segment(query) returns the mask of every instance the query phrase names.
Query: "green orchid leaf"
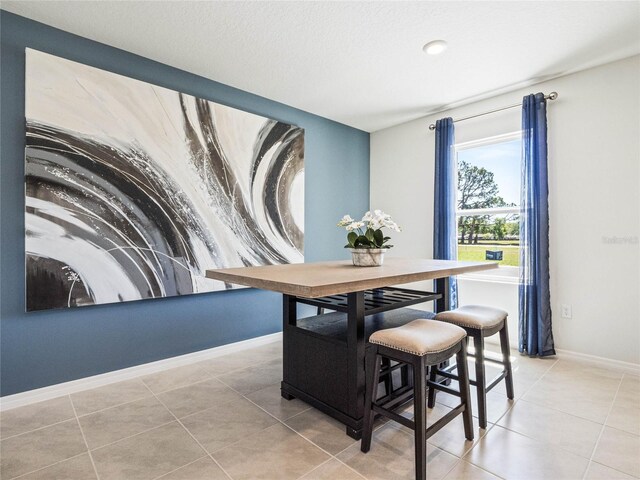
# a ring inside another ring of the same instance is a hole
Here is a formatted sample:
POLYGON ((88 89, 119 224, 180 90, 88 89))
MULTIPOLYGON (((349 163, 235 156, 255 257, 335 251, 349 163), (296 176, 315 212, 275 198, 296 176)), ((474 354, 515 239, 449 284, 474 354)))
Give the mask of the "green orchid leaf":
POLYGON ((365 236, 360 235, 362 236, 358 236, 354 243, 356 248, 360 247, 369 248, 371 247, 371 241, 365 236))
POLYGON ((373 231, 373 236, 375 244, 378 248, 383 245, 384 241, 383 233, 380 229, 373 231))
POLYGON ((365 237, 371 242, 375 241, 374 240, 374 231, 370 228, 368 228, 365 233, 365 237))
POLYGON ((347 240, 349 244, 352 248, 355 246, 355 242, 358 237, 358 234, 355 232, 349 232, 347 236, 347 240))

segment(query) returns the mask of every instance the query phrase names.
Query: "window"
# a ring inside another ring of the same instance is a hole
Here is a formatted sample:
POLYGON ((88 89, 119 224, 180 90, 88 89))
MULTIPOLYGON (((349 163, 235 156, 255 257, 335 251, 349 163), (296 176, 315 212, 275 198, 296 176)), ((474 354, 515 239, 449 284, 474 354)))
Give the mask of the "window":
POLYGON ((464 143, 455 145, 457 162, 457 196, 458 260, 498 260, 502 268, 501 275, 517 276, 519 260, 519 213, 520 191, 521 139, 520 132, 464 143))

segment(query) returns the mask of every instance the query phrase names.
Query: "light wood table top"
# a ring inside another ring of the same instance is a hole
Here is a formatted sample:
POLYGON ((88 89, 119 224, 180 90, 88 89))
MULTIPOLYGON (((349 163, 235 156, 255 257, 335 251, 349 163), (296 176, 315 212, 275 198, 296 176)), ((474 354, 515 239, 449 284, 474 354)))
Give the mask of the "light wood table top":
POLYGON ((466 273, 498 268, 497 262, 476 262, 403 258, 386 258, 383 266, 373 267, 354 267, 350 260, 323 262, 246 267, 206 270, 206 277, 230 283, 248 286, 306 298, 315 298, 419 281, 428 280, 466 273))

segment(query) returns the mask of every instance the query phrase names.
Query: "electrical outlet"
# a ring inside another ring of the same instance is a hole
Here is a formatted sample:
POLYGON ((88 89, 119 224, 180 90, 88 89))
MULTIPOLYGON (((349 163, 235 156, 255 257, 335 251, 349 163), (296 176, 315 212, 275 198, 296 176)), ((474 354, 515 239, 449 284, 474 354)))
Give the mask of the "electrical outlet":
POLYGON ((561 314, 562 318, 569 319, 573 318, 572 317, 572 309, 571 305, 566 304, 562 304, 561 307, 561 314))

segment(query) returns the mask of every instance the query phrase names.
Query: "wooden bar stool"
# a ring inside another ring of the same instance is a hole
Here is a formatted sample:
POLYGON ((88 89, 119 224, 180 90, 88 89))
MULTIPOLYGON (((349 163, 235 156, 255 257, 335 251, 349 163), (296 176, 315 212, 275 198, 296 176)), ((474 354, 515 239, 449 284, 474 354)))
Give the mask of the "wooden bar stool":
MULTIPOLYGON (((438 313, 434 319, 461 327, 465 330, 469 338, 473 338, 475 353, 468 356, 475 357, 475 368, 476 376, 475 380, 469 380, 470 384, 476 386, 477 393, 479 428, 487 429, 486 394, 501 381, 505 380, 507 396, 510 400, 514 398, 513 378, 510 357, 510 351, 507 322, 507 312, 493 307, 474 305, 466 305, 453 310, 438 313), (491 336, 500 333, 500 339, 502 358, 502 362, 484 357, 484 338, 491 336), (485 370, 485 361, 502 365, 503 371, 487 384, 485 370)), ((430 372, 430 381, 435 382, 437 375, 457 380, 459 376, 452 373, 459 365, 453 365, 443 369, 432 368, 430 372)), ((436 390, 429 390, 428 403, 429 408, 433 408, 435 402, 436 390)))
POLYGON ((367 354, 366 374, 367 376, 363 432, 361 447, 362 452, 369 452, 375 414, 381 414, 415 431, 416 480, 426 480, 426 457, 427 439, 459 415, 463 415, 464 430, 467 440, 473 440, 472 416, 469 391, 468 374, 466 367, 466 333, 462 328, 433 320, 418 319, 399 327, 381 330, 372 334, 369 339, 370 346, 367 354), (383 403, 377 401, 376 395, 383 358, 411 365, 413 372, 413 389, 398 395, 385 396, 383 403), (460 397, 462 403, 427 429, 426 406, 426 385, 460 397), (452 357, 455 354, 459 367, 459 391, 427 380, 426 369, 452 357), (414 402, 414 421, 402 416, 394 410, 406 402, 412 395, 414 402))

